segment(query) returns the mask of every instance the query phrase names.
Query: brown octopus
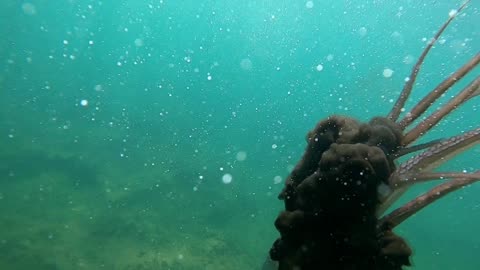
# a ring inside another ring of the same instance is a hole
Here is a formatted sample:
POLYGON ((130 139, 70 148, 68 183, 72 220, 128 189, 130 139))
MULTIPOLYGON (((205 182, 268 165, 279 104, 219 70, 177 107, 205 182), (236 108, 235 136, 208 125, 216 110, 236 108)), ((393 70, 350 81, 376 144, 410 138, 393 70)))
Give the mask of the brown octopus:
POLYGON ((285 270, 337 269, 348 270, 395 270, 410 265, 411 250, 405 241, 391 230, 421 209, 449 193, 480 179, 480 171, 473 173, 447 172, 432 172, 442 163, 480 142, 480 127, 453 137, 412 146, 415 141, 438 123, 446 115, 467 101, 480 94, 480 76, 476 77, 469 85, 442 107, 407 131, 408 127, 416 120, 448 89, 476 67, 480 61, 480 52, 436 87, 400 120, 399 117, 413 87, 415 80, 426 55, 454 17, 468 4, 467 0, 442 26, 424 50, 415 65, 408 81, 391 111, 386 117, 376 117, 367 123, 361 123, 349 117, 333 116, 319 122, 307 136, 307 147, 302 157, 289 176, 279 198, 284 201, 285 208, 276 219, 275 225, 280 234, 270 251, 270 259, 277 262, 275 268, 285 270), (437 179, 450 179, 388 214, 383 214, 408 188, 417 183, 437 179), (421 152, 397 166, 395 162, 400 157, 417 151, 421 152))

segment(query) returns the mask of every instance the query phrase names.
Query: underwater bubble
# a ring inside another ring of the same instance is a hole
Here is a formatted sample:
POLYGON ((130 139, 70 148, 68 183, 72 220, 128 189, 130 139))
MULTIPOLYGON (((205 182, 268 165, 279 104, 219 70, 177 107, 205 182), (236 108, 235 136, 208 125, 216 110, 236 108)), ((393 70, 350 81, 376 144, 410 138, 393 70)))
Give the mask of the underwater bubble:
POLYGON ((289 164, 289 166, 288 164, 286 168, 287 172, 290 172, 288 173, 292 172, 295 166, 293 164, 289 164))
POLYGON ((236 155, 237 162, 238 161, 244 161, 247 157, 247 153, 244 151, 239 151, 236 155))
POLYGON ((134 42, 135 46, 140 47, 141 47, 145 44, 144 43, 143 39, 140 38, 136 38, 134 42))
POLYGON ((391 35, 391 37, 396 39, 401 38, 402 35, 397 31, 394 31, 391 35))
POLYGON ((306 7, 306 8, 310 9, 313 8, 314 4, 313 1, 307 1, 305 5, 306 7))
POLYGON ((414 59, 415 58, 411 55, 408 55, 404 57, 403 62, 403 63, 408 64, 409 64, 413 63, 414 59))
POLYGON ((392 191, 390 187, 387 185, 383 183, 381 183, 377 188, 377 193, 383 198, 384 198, 390 195, 392 191))
POLYGON ((449 16, 452 17, 456 16, 458 12, 457 10, 452 10, 449 12, 449 16))
POLYGON ((324 68, 322 64, 318 64, 316 67, 317 72, 318 71, 322 71, 324 68))
POLYGON ((366 27, 360 27, 357 31, 358 34, 363 37, 364 36, 368 33, 366 32, 368 32, 366 27))
POLYGON ((383 71, 383 76, 386 78, 390 78, 393 74, 394 71, 393 70, 389 68, 385 68, 383 71))
POLYGON ((88 100, 84 99, 80 101, 80 105, 83 106, 88 106, 88 100))
POLYGON ((282 181, 282 177, 280 176, 275 176, 273 180, 274 182, 274 184, 280 184, 282 181))
POLYGON ((103 91, 103 89, 102 85, 98 84, 94 86, 94 90, 97 91, 103 91))
POLYGON ((225 184, 229 184, 231 183, 233 179, 232 175, 227 173, 228 174, 223 175, 222 180, 223 183, 225 184))
POLYGON ((450 47, 456 54, 460 53, 467 48, 466 43, 464 40, 462 40, 456 39, 458 40, 454 40, 450 41, 450 47))
POLYGON ((253 65, 251 60, 247 58, 245 58, 240 61, 240 67, 244 70, 251 70, 253 65))
POLYGON ((33 4, 29 3, 23 3, 21 7, 23 12, 25 13, 23 14, 30 15, 35 15, 36 13, 36 8, 33 4))
POLYGON ((394 31, 391 35, 392 39, 393 39, 397 42, 403 43, 404 41, 403 35, 399 32, 398 31, 394 31))

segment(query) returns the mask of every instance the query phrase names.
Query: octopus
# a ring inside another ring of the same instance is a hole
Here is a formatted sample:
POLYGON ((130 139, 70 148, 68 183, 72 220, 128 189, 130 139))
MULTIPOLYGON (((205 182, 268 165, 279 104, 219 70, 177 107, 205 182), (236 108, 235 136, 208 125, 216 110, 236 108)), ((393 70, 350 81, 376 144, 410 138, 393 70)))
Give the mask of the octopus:
POLYGON ((288 177, 279 197, 284 203, 285 209, 280 212, 274 223, 280 235, 270 250, 269 255, 272 268, 282 270, 338 269, 347 270, 399 270, 411 265, 412 250, 404 239, 392 231, 400 224, 422 209, 454 191, 480 180, 480 170, 475 172, 436 172, 440 165, 480 142, 480 127, 449 138, 435 140, 421 144, 415 143, 453 110, 480 94, 480 76, 476 76, 463 90, 429 116, 420 118, 438 98, 478 65, 480 61, 480 53, 476 54, 466 63, 438 85, 401 118, 402 113, 425 58, 432 47, 450 23, 467 5, 468 1, 451 14, 422 52, 392 109, 386 116, 375 117, 365 124, 347 116, 333 115, 319 122, 306 136, 307 145, 303 155, 288 177), (412 186, 425 181, 433 181, 439 179, 446 180, 432 189, 391 212, 386 211, 412 186), (412 156, 399 164, 398 158, 412 156))

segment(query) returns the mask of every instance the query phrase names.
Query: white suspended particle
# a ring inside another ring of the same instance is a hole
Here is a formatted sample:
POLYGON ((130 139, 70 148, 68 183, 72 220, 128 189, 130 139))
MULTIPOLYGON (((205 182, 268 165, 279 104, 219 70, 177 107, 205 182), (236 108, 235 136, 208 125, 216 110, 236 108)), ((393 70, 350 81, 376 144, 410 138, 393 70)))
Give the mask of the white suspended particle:
POLYGON ((222 182, 225 184, 229 184, 231 183, 233 179, 232 175, 227 173, 228 174, 224 174, 222 178, 222 182))
POLYGON ((334 59, 334 55, 333 54, 329 54, 329 56, 328 54, 326 58, 327 60, 328 61, 332 61, 334 59))
POLYGON ((393 74, 394 71, 393 70, 389 68, 385 68, 383 71, 383 76, 386 78, 390 78, 393 74))
POLYGON ((314 5, 313 1, 307 1, 305 5, 306 7, 306 8, 310 9, 314 7, 314 5))
POLYGON ((207 80, 210 81, 212 80, 212 76, 209 74, 207 74, 207 80))
POLYGON ((94 86, 94 90, 97 91, 103 91, 103 86, 99 84, 98 84, 94 86))
POLYGON ((272 149, 276 149, 278 147, 277 144, 272 144, 271 148, 272 146, 272 149))
POLYGON ((320 70, 321 72, 324 68, 322 64, 318 64, 316 67, 316 70, 320 72, 320 70))
POLYGON ((88 106, 88 100, 84 99, 80 101, 80 105, 86 107, 84 106, 88 106))

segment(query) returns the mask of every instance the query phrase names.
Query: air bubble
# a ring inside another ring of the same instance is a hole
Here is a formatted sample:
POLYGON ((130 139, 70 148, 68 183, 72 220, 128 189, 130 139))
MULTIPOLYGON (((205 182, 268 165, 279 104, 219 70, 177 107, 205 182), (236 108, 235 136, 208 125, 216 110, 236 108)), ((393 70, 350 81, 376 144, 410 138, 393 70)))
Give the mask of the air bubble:
POLYGON ((383 76, 386 78, 390 78, 393 74, 393 70, 389 68, 385 68, 383 71, 383 76))
POLYGON ((232 175, 227 173, 228 174, 223 175, 222 180, 223 183, 225 184, 229 184, 231 183, 233 179, 232 175))

